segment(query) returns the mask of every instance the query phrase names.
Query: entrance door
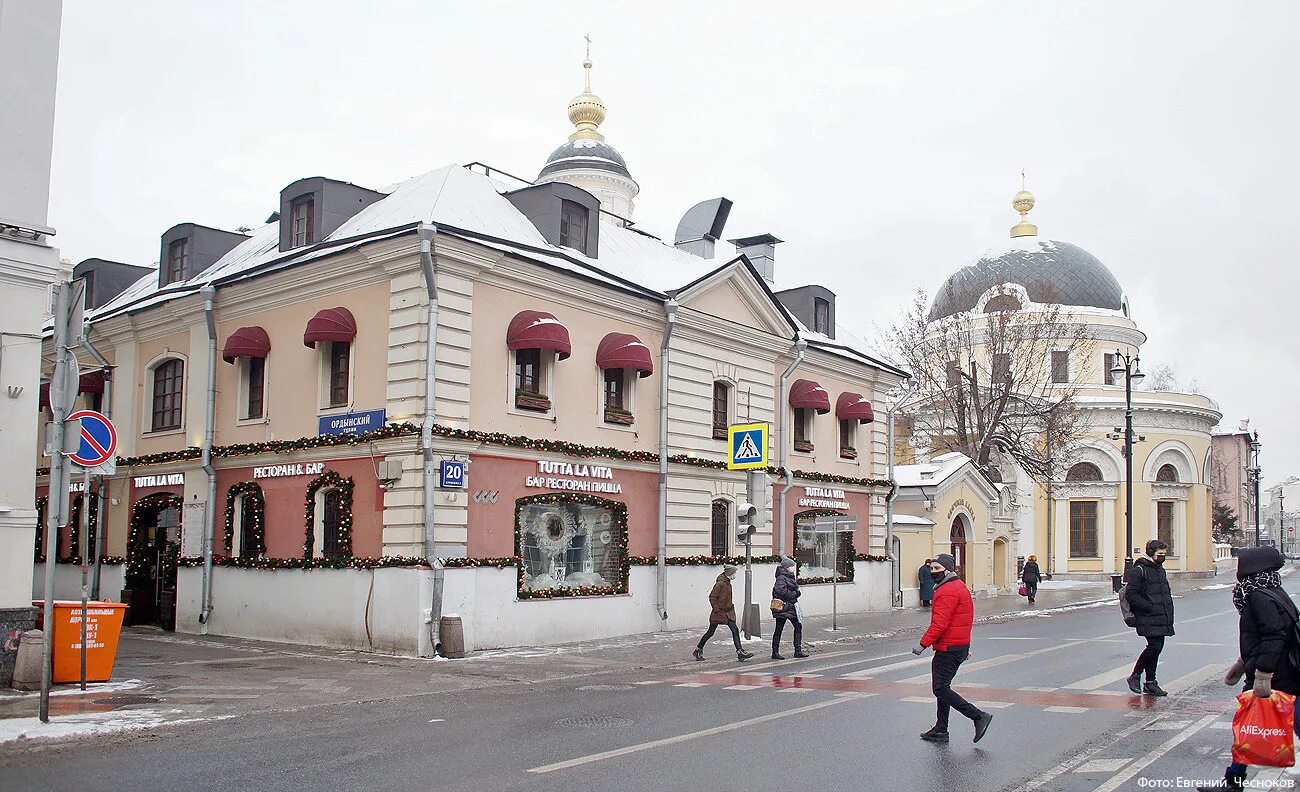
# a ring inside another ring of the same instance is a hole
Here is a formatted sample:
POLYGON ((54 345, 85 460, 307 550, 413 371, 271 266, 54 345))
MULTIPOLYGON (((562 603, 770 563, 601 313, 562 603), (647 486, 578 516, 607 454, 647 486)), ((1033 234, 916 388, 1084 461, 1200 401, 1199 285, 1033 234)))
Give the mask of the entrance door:
POLYGON ((148 505, 137 508, 133 528, 140 546, 131 552, 142 558, 140 574, 128 577, 127 587, 130 592, 130 623, 135 624, 161 624, 170 629, 174 621, 175 598, 180 520, 179 499, 150 496, 157 499, 148 505))
POLYGON ((994 585, 1001 590, 1007 587, 1008 555, 1008 544, 1005 540, 997 539, 994 544, 993 570, 994 574, 994 585))
POLYGON ((966 550, 967 538, 963 518, 959 515, 953 519, 950 536, 951 546, 951 554, 957 563, 957 575, 966 582, 966 550))

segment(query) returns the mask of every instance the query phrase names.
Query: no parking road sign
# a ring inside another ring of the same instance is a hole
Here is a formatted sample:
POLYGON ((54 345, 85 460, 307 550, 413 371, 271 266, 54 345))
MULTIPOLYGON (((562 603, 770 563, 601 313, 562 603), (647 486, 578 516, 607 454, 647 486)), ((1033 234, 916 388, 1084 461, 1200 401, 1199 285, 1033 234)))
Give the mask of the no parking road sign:
POLYGON ((67 420, 80 420, 81 428, 80 444, 76 452, 69 457, 76 464, 86 468, 98 467, 113 459, 117 444, 117 434, 111 420, 99 412, 88 410, 73 412, 67 420))

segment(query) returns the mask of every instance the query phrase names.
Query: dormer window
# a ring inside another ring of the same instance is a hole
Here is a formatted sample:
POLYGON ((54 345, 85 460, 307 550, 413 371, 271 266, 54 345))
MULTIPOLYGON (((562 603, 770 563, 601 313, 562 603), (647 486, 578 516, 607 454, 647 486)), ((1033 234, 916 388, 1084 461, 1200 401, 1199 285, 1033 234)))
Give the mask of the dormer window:
POLYGON ((165 265, 165 276, 164 285, 185 280, 188 267, 189 253, 189 238, 184 238, 173 241, 168 247, 168 253, 165 265))
POLYGON ((830 336, 830 301, 820 298, 814 298, 814 331, 820 334, 830 336))
POLYGON ((314 194, 307 194, 293 200, 291 204, 291 219, 290 246, 294 248, 315 243, 315 225, 314 218, 315 198, 314 194))
POLYGON ((577 202, 566 200, 562 200, 559 242, 561 246, 569 247, 586 254, 587 250, 586 245, 589 210, 577 202))

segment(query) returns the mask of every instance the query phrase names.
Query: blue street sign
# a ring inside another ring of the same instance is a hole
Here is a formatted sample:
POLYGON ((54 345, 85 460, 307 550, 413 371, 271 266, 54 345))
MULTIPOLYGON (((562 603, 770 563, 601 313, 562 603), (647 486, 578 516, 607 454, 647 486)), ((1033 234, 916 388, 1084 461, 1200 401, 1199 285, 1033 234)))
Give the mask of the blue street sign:
POLYGON ((440 461, 439 472, 439 487, 444 488, 464 488, 466 481, 466 465, 464 461, 444 459, 440 461))
POLYGON ((117 446, 117 435, 111 420, 97 411, 84 410, 75 412, 68 416, 68 420, 80 420, 80 442, 78 450, 70 456, 71 461, 83 467, 95 467, 108 461, 112 458, 117 446))
POLYGON ((361 412, 353 412, 337 415, 323 416, 319 418, 319 426, 318 435, 335 435, 359 433, 372 431, 383 428, 385 424, 386 413, 384 409, 361 412))
POLYGON ((728 469, 755 469, 767 467, 768 462, 767 454, 768 444, 767 439, 768 423, 752 423, 729 426, 728 431, 728 444, 729 450, 728 469))

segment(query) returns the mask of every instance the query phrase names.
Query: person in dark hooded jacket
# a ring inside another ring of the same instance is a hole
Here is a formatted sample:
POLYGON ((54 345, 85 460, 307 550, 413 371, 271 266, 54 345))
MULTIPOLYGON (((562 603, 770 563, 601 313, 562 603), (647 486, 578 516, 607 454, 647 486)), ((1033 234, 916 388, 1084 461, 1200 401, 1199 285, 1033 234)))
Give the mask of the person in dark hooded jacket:
POLYGON ((1139 656, 1127 683, 1132 692, 1139 695, 1166 696, 1167 692, 1160 687, 1156 679, 1158 661, 1167 636, 1174 636, 1174 608, 1171 589, 1163 565, 1169 546, 1160 540, 1150 540, 1145 547, 1145 554, 1137 559, 1129 573, 1125 589, 1127 598, 1134 615, 1137 634, 1147 639, 1147 646, 1139 656), (1146 683, 1141 682, 1145 672, 1146 683))
POLYGON ((930 607, 934 594, 935 584, 931 575, 931 569, 932 559, 927 558, 924 563, 918 570, 918 591, 919 597, 922 607, 930 607))
POLYGON ((801 658, 809 656, 803 651, 802 636, 802 625, 797 613, 796 604, 801 594, 796 576, 796 562, 786 555, 781 560, 776 571, 775 583, 772 592, 773 603, 780 601, 782 608, 772 608, 772 614, 776 621, 773 633, 772 659, 777 660, 785 659, 779 652, 780 639, 786 621, 792 622, 794 632, 793 639, 795 650, 794 657, 801 658))
POLYGON ((728 564, 723 566, 723 572, 719 574, 709 596, 709 600, 711 608, 709 628, 700 640, 692 656, 697 660, 704 660, 703 650, 706 644, 713 636, 718 627, 724 625, 730 628, 738 660, 744 661, 754 656, 742 648, 739 630, 736 623, 736 615, 733 598, 732 580, 738 571, 736 566, 728 564))
MULTIPOLYGON (((1279 571, 1284 564, 1284 557, 1274 547, 1243 548, 1238 551, 1237 583, 1233 591, 1233 603, 1239 614, 1239 657, 1224 677, 1225 684, 1234 685, 1245 676, 1245 690, 1252 690, 1257 697, 1269 698, 1274 690, 1295 695, 1300 694, 1300 669, 1293 666, 1291 652, 1295 648, 1297 607, 1281 586, 1279 571)), ((1238 792, 1244 788, 1247 765, 1233 763, 1228 766, 1223 782, 1198 787, 1202 790, 1223 790, 1238 792)), ((1300 713, 1297 713, 1297 729, 1300 729, 1300 713)))

